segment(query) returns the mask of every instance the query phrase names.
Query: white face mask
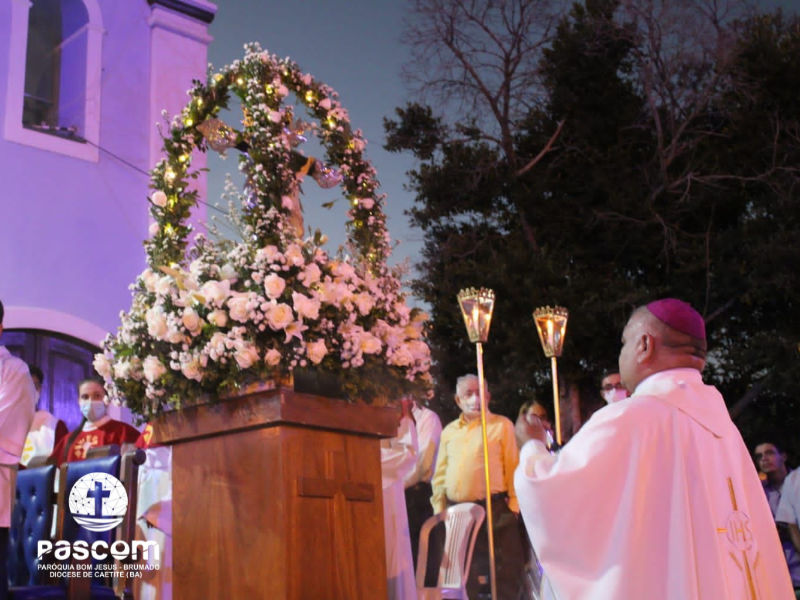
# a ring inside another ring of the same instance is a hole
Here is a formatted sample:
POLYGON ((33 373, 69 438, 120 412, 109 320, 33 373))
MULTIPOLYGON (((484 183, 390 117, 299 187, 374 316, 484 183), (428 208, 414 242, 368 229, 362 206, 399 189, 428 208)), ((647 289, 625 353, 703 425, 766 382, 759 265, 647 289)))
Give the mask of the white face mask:
POLYGON ((91 422, 95 422, 101 418, 106 414, 106 406, 104 402, 92 400, 88 402, 82 401, 79 403, 81 412, 86 419, 91 422))
POLYGON ((460 404, 463 412, 470 415, 479 414, 481 409, 480 406, 480 395, 476 393, 460 399, 460 404))
POLYGON ((613 388, 613 389, 602 392, 602 396, 608 404, 610 404, 624 399, 628 397, 627 390, 620 388, 613 388))

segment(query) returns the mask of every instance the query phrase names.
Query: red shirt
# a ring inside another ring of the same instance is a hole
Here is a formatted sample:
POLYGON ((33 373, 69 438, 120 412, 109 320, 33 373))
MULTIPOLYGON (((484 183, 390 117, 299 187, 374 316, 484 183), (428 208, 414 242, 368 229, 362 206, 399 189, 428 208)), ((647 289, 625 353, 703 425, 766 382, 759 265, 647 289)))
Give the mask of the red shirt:
POLYGON ((66 436, 57 442, 51 456, 56 458, 56 465, 68 461, 80 461, 86 458, 87 451, 91 448, 114 444, 135 443, 141 434, 132 426, 120 421, 110 420, 99 427, 90 431, 82 431, 77 435, 67 451, 66 446, 70 436, 66 436))

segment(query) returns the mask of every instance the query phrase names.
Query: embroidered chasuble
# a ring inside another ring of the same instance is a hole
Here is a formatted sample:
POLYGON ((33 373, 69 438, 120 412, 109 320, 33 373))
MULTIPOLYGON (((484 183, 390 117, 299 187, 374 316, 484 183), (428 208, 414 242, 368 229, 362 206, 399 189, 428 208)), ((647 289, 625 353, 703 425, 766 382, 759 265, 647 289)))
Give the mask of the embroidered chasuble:
POLYGON ((631 397, 597 411, 556 456, 548 453, 541 441, 529 441, 523 448, 514 479, 522 515, 545 574, 544 596, 561 600, 792 600, 794 596, 772 515, 749 453, 716 388, 704 385, 698 370, 674 369, 657 373, 642 381, 631 397))

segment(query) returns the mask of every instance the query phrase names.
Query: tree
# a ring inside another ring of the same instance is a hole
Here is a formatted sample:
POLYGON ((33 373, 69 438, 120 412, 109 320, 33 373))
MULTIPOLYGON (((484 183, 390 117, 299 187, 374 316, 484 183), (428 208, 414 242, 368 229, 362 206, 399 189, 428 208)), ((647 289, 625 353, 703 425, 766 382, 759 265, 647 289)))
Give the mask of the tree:
MULTIPOLYGON (((494 288, 498 297, 487 353, 487 376, 497 384, 498 409, 511 416, 522 401, 545 387, 550 378, 529 314, 536 305, 559 303, 571 311, 565 356, 559 363, 566 380, 594 388, 603 368, 614 364, 619 346, 619 333, 632 307, 655 297, 674 295, 692 302, 706 317, 713 352, 706 377, 720 386, 731 404, 757 396, 784 417, 793 406, 783 405, 798 374, 798 277, 786 264, 797 264, 798 209, 791 196, 800 181, 796 170, 800 116, 791 95, 797 71, 798 20, 765 15, 734 20, 729 6, 703 1, 680 3, 681 10, 664 13, 657 2, 586 0, 532 44, 539 62, 528 56, 527 80, 538 84, 514 105, 525 111, 502 113, 503 127, 484 115, 460 113, 453 123, 429 107, 413 104, 397 110, 397 120, 387 122, 387 149, 414 152, 420 164, 409 176, 417 200, 409 216, 426 236, 416 293, 432 307, 431 341, 443 407, 448 407, 454 379, 475 364, 454 299, 459 288, 479 284, 494 288)), ((473 54, 472 69, 452 50, 463 77, 442 78, 442 89, 480 96, 480 86, 453 87, 453 81, 478 80, 483 63, 473 54)), ((501 21, 469 5, 487 30, 501 21)), ((524 14, 529 2, 499 3, 513 14, 524 14)), ((439 57, 461 37, 451 32, 440 44, 439 57)), ((463 3, 424 3, 432 11, 463 3)), ((490 93, 459 105, 472 106, 495 96, 490 93)))

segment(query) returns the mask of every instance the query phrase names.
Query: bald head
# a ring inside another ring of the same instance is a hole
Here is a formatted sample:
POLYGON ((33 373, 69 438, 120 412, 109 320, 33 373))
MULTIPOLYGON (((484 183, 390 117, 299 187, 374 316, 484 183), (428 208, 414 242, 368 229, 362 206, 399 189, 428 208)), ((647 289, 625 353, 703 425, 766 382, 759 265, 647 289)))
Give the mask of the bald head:
POLYGON ((632 393, 640 382, 651 374, 673 368, 692 368, 702 372, 705 365, 706 347, 706 340, 676 329, 654 315, 646 306, 641 306, 633 312, 622 334, 622 347, 619 358, 619 367, 623 385, 632 393))

